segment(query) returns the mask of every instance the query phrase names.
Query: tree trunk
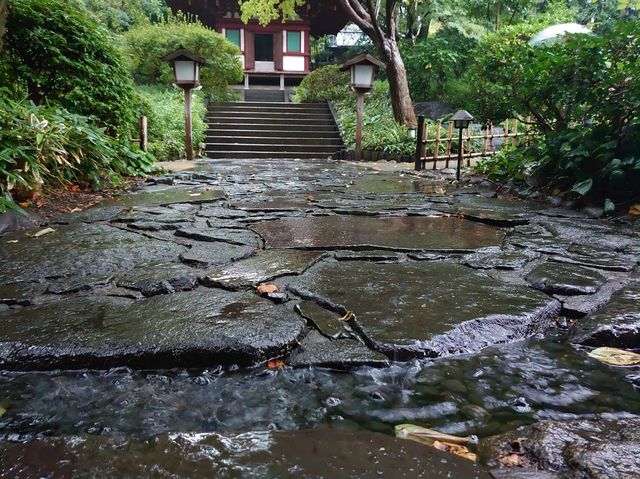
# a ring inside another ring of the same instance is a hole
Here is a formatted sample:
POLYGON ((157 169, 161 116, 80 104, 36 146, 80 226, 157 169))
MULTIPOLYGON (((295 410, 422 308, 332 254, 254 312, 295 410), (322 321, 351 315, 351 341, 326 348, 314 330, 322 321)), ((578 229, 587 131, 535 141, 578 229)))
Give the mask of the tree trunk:
POLYGON ((2 41, 5 31, 6 21, 8 13, 7 6, 7 0, 0 0, 0 51, 3 45, 2 41))
POLYGON ((390 95, 395 119, 398 123, 414 127, 417 125, 417 121, 411 98, 408 84, 406 71, 396 40, 392 39, 386 38, 378 48, 386 65, 386 71, 390 88, 390 95))

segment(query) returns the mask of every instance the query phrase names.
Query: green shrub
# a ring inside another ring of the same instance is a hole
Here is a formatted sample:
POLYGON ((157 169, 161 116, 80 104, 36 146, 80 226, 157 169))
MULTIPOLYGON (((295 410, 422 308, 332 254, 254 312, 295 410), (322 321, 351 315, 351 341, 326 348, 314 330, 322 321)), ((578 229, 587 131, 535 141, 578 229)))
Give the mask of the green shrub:
POLYGON ((47 101, 78 114, 94 117, 98 124, 106 127, 113 134, 126 134, 135 123, 138 106, 132 80, 108 32, 93 20, 81 4, 64 0, 11 0, 3 51, 0 58, 0 78, 4 85, 12 85, 14 90, 26 92, 29 98, 37 104, 47 101))
POLYGON ((125 50, 130 60, 130 64, 133 75, 140 83, 171 85, 173 81, 173 73, 170 64, 160 58, 182 46, 207 61, 209 65, 201 69, 201 85, 218 98, 224 98, 228 93, 228 85, 242 80, 243 72, 239 58, 240 52, 237 46, 228 41, 221 35, 191 18, 183 16, 175 16, 156 24, 138 25, 125 34, 126 45, 125 50))
POLYGON ((303 79, 296 91, 295 102, 311 102, 334 101, 344 99, 349 93, 349 72, 341 70, 341 65, 328 65, 313 71, 303 79))
MULTIPOLYGON (((160 161, 172 161, 185 157, 184 91, 170 87, 150 86, 141 86, 137 89, 147 102, 148 130, 148 150, 160 161)), ((204 119, 206 110, 203 91, 193 92, 192 109, 192 124, 193 144, 195 149, 204 139, 205 130, 204 119)))
POLYGON ((531 148, 514 151, 514 158, 521 154, 526 160, 514 159, 531 169, 532 174, 546 181, 553 187, 577 196, 590 194, 623 200, 640 196, 640 93, 640 21, 618 21, 613 28, 599 36, 591 35, 568 36, 561 41, 546 47, 531 47, 522 40, 512 40, 479 60, 488 63, 480 67, 485 80, 496 88, 483 94, 486 103, 492 101, 501 105, 514 115, 529 116, 542 135, 531 148))
POLYGON ((165 0, 81 0, 89 11, 103 24, 111 31, 119 33, 129 30, 134 25, 139 23, 150 22, 154 23, 160 21, 165 18, 170 14, 170 10, 167 6, 165 0))
POLYGON ((44 185, 84 182, 91 181, 96 187, 107 181, 115 184, 119 183, 122 175, 139 175, 152 170, 153 159, 150 155, 139 150, 124 139, 115 139, 107 135, 104 129, 92 125, 87 117, 71 113, 59 107, 37 106, 28 100, 18 101, 11 98, 9 90, 4 88, 0 90, 0 184, 0 212, 13 205, 13 194, 37 190, 44 185))

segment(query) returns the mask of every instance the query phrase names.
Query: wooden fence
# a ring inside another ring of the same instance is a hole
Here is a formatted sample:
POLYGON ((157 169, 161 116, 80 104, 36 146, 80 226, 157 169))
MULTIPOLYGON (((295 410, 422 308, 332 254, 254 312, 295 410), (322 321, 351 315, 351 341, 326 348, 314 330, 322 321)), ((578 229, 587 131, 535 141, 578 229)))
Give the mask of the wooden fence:
MULTIPOLYGON (((459 137, 459 132, 453 128, 453 122, 447 122, 446 126, 440 121, 435 122, 431 128, 432 122, 426 122, 424 116, 419 116, 416 141, 415 170, 425 169, 427 163, 433 163, 432 169, 438 168, 438 163, 444 163, 444 168, 449 168, 451 161, 455 167, 458 161, 459 137), (434 130, 434 135, 430 139, 430 130, 434 130)), ((533 131, 517 120, 507 120, 501 124, 501 132, 495 133, 496 125, 488 124, 483 127, 473 126, 463 130, 462 143, 462 158, 467 161, 467 166, 471 166, 471 159, 495 155, 500 149, 511 145, 516 146, 519 142, 523 141, 528 145, 534 135, 533 131)))

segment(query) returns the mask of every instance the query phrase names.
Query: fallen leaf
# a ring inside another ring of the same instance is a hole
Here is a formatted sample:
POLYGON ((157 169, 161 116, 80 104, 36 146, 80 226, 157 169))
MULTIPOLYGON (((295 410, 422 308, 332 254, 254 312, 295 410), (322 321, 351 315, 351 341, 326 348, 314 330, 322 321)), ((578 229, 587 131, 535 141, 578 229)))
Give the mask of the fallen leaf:
POLYGON ((73 192, 79 192, 80 190, 80 186, 76 184, 72 185, 70 185, 68 189, 73 192))
POLYGON ((640 354, 620 349, 608 347, 599 347, 588 353, 588 355, 604 363, 619 366, 630 366, 640 363, 640 354))
POLYGON ((190 193, 189 196, 192 197, 197 197, 202 195, 202 193, 190 193))
POLYGON ((312 202, 316 201, 316 197, 312 196, 314 195, 310 195, 305 198, 307 202, 312 202))
POLYGON ((267 363, 267 368, 270 369, 280 369, 284 368, 285 364, 283 361, 279 360, 269 360, 267 363))
POLYGON ((257 288, 258 293, 260 294, 264 294, 273 293, 278 291, 278 287, 276 285, 272 284, 262 283, 264 284, 260 284, 257 288))
POLYGON ((640 216, 640 204, 635 204, 631 206, 629 210, 629 214, 633 216, 640 216))
POLYGON ((350 311, 348 311, 345 315, 339 318, 339 321, 347 322, 353 318, 353 313, 350 311))
POLYGON ((82 209, 77 207, 74 208, 69 211, 70 213, 74 213, 82 211, 82 209))
POLYGON ((27 208, 31 206, 32 204, 32 202, 30 201, 25 201, 23 202, 19 202, 18 205, 23 208, 27 208))
POLYGON ((13 244, 18 243, 18 240, 8 240, 7 243, 9 244, 13 244))
POLYGON ((466 459, 470 460, 474 462, 477 460, 477 455, 471 452, 467 447, 462 445, 444 442, 435 440, 432 446, 436 449, 457 455, 466 459))
POLYGON ((47 234, 55 232, 56 231, 52 228, 47 228, 43 229, 34 234, 33 237, 36 238, 43 236, 47 234))
POLYGON ((396 426, 395 427, 395 432, 397 437, 411 439, 431 446, 435 440, 455 444, 478 444, 478 437, 474 435, 465 436, 463 437, 455 436, 411 424, 401 424, 396 426))
POLYGON ((498 458, 498 461, 504 466, 509 468, 514 467, 522 467, 525 465, 524 456, 514 453, 512 453, 498 458))

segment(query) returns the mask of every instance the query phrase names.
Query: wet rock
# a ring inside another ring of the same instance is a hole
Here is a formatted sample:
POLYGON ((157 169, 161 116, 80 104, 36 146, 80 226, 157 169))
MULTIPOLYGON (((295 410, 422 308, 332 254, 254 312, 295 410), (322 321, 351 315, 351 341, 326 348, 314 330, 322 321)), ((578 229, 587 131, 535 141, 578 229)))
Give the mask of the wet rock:
POLYGON ((290 290, 306 299, 311 299, 341 315, 351 310, 357 319, 353 325, 368 345, 394 359, 405 359, 413 357, 432 357, 476 351, 492 344, 516 341, 543 331, 552 325, 560 308, 559 302, 529 289, 496 281, 460 265, 440 262, 385 264, 361 262, 319 263, 302 276, 283 281, 290 290))
POLYGON ((640 282, 625 288, 614 297, 609 304, 596 313, 579 321, 572 335, 572 342, 594 347, 607 346, 628 349, 640 348, 640 310, 638 306, 640 302, 640 282))
POLYGON ((360 366, 372 366, 383 367, 388 366, 389 362, 387 357, 377 352, 371 350, 358 341, 350 339, 328 339, 316 331, 311 331, 302 341, 299 347, 286 359, 286 364, 295 367, 325 367, 337 369, 347 369, 360 366))
POLYGON ((442 254, 430 253, 410 253, 406 256, 409 258, 416 261, 433 261, 445 259, 448 257, 442 254))
POLYGON ((258 238, 252 231, 243 229, 230 229, 226 228, 212 229, 186 227, 188 228, 181 228, 175 231, 175 236, 206 242, 225 242, 234 245, 247 245, 255 247, 258 246, 258 238))
POLYGON ((139 221, 128 224, 129 228, 142 231, 148 231, 152 232, 163 231, 171 231, 176 230, 181 228, 185 228, 189 227, 189 223, 165 223, 154 221, 139 221))
POLYGON ((40 219, 31 214, 27 215, 21 214, 11 210, 7 210, 6 212, 0 214, 0 235, 7 234, 18 230, 34 228, 36 224, 40 222, 40 219))
POLYGON ((87 223, 94 223, 111 221, 117 218, 122 212, 123 208, 118 206, 113 206, 109 207, 100 205, 84 209, 84 210, 73 213, 69 213, 61 216, 52 222, 62 224, 87 223))
POLYGON ((350 329, 346 323, 339 320, 339 315, 334 312, 319 306, 315 301, 303 301, 298 304, 296 309, 301 316, 305 318, 310 324, 314 328, 329 338, 336 339, 343 337, 351 337, 355 339, 357 336, 353 333, 351 333, 350 329))
POLYGON ((134 302, 120 298, 108 297, 72 297, 42 306, 32 306, 0 312, 0 368, 11 370, 38 370, 92 368, 99 369, 122 366, 141 368, 208 367, 220 364, 251 364, 268 358, 285 354, 293 348, 304 332, 305 324, 296 313, 250 293, 235 293, 202 288, 189 292, 157 296, 134 302))
POLYGON ((224 242, 207 242, 207 243, 192 241, 191 248, 179 255, 179 260, 188 265, 201 268, 209 268, 215 266, 228 264, 248 257, 255 253, 256 249, 255 247, 243 245, 243 246, 234 245, 224 242))
POLYGON ((29 238, 22 235, 16 236, 18 243, 0 243, 0 277, 10 278, 14 281, 40 281, 45 278, 56 278, 70 276, 82 276, 98 274, 105 275, 132 268, 135 264, 148 261, 177 258, 179 254, 186 251, 186 247, 149 238, 137 233, 125 231, 103 224, 78 224, 66 226, 58 226, 55 232, 36 238, 29 238))
POLYGON ((250 258, 242 260, 225 267, 210 272, 202 279, 203 284, 222 287, 226 289, 236 289, 256 285, 285 275, 300 274, 322 257, 322 253, 311 251, 290 251, 268 251, 262 252, 250 258))
POLYGON ((461 263, 473 268, 480 269, 491 269, 518 270, 522 269, 527 263, 541 257, 538 253, 526 250, 508 250, 506 251, 496 247, 490 247, 481 249, 471 254, 463 256, 461 263))
POLYGON ((72 276, 60 278, 50 281, 47 287, 46 292, 50 294, 65 294, 76 293, 82 291, 89 291, 108 284, 112 281, 114 275, 95 274, 97 275, 77 276, 72 276))
MULTIPOLYGON (((537 472, 539 470, 560 474, 562 478, 575 479, 591 478, 596 479, 635 479, 640 468, 640 439, 637 433, 640 423, 640 417, 631 417, 608 421, 602 419, 588 420, 573 420, 564 422, 552 421, 544 421, 528 426, 519 427, 516 431, 481 441, 481 455, 492 464, 496 464, 496 459, 510 452, 509 442, 517 440, 531 464, 530 470, 537 472)), ((528 477, 545 477, 541 475, 528 477)))
POLYGON ((579 266, 547 262, 530 271, 525 278, 528 283, 534 288, 549 294, 575 295, 594 294, 605 283, 606 278, 598 272, 579 266))
POLYGON ((333 256, 339 261, 361 261, 384 262, 395 262, 399 260, 399 255, 388 251, 351 251, 348 250, 344 251, 336 251, 333 256))
POLYGON ((211 189, 204 189, 195 187, 175 186, 157 185, 143 188, 136 192, 120 196, 102 203, 106 206, 124 206, 129 207, 147 205, 166 205, 180 203, 200 204, 213 202, 225 199, 225 194, 223 190, 211 189))
POLYGON ((575 264, 587 267, 611 271, 628 272, 634 270, 640 261, 639 255, 617 253, 610 250, 596 248, 580 245, 571 245, 568 250, 560 255, 551 256, 550 260, 555 262, 575 264))
POLYGON ((231 219, 235 219, 246 218, 250 214, 245 211, 213 205, 203 205, 199 212, 198 210, 197 216, 208 218, 231 219))
POLYGON ((195 270, 183 264, 170 262, 152 262, 138 265, 117 281, 117 286, 135 290, 140 292, 145 296, 154 296, 160 294, 168 294, 180 291, 189 291, 195 288, 198 283, 198 278, 195 270))
POLYGON ((458 208, 457 213, 466 219, 494 226, 503 227, 510 227, 520 225, 524 225, 529 223, 529 219, 521 214, 515 214, 507 211, 499 210, 486 210, 465 206, 458 208))
POLYGON ((196 479, 250 477, 257 479, 285 478, 289 477, 346 479, 375 476, 414 479, 442 479, 454 477, 458 479, 487 479, 487 475, 470 461, 430 447, 382 434, 363 431, 349 432, 330 429, 318 429, 305 431, 277 432, 262 431, 239 434, 193 433, 171 433, 140 439, 124 436, 101 436, 95 435, 39 438, 26 443, 5 441, 0 444, 0 475, 15 477, 164 477, 196 479))
POLYGON ((330 216, 326 217, 296 218, 284 219, 253 225, 252 228, 265 239, 267 248, 312 248, 316 249, 331 248, 370 249, 418 250, 467 251, 482 247, 500 244, 504 235, 500 230, 455 218, 403 217, 378 218, 354 216, 330 216))
POLYGON ((396 175, 366 175, 356 180, 354 185, 352 186, 353 190, 369 193, 386 194, 404 194, 408 193, 433 194, 445 194, 448 186, 445 182, 437 181, 431 181, 420 178, 413 177, 404 177, 396 175))
POLYGON ((38 296, 44 293, 46 286, 41 284, 21 283, 14 283, 10 284, 0 284, 0 304, 26 306, 32 304, 38 296))
POLYGON ((602 286, 596 293, 589 295, 578 295, 570 296, 554 295, 562 304, 562 309, 561 313, 565 316, 572 318, 581 318, 596 311, 609 302, 614 294, 624 287, 624 283, 620 281, 609 281, 602 286))

